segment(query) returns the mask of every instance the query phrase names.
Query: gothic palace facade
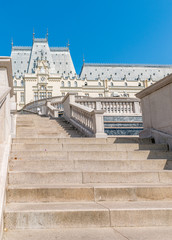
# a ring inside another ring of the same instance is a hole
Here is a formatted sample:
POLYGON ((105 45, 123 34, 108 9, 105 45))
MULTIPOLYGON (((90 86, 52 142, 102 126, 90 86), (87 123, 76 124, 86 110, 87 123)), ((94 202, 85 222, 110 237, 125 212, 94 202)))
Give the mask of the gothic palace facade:
POLYGON ((32 47, 26 47, 12 46, 12 52, 11 52, 13 72, 13 80, 14 90, 17 96, 17 106, 18 110, 28 103, 40 99, 63 95, 69 92, 73 92, 82 96, 97 97, 110 96, 108 97, 118 96, 135 97, 135 94, 144 88, 172 73, 172 65, 150 65, 120 64, 91 64, 83 62, 83 66, 79 75, 77 75, 75 69, 70 53, 69 47, 49 47, 48 42, 48 37, 44 39, 33 38, 33 43, 32 47))

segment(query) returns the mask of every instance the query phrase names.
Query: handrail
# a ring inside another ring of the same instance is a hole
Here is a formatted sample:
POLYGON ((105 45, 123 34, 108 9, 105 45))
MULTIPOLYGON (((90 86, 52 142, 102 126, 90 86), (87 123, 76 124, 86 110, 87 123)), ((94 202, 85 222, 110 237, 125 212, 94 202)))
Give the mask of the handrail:
POLYGON ((86 135, 86 136, 99 138, 106 137, 108 136, 104 132, 104 128, 103 115, 104 111, 91 109, 87 107, 77 103, 75 103, 75 94, 71 94, 69 92, 63 100, 64 112, 64 118, 74 126, 86 135))

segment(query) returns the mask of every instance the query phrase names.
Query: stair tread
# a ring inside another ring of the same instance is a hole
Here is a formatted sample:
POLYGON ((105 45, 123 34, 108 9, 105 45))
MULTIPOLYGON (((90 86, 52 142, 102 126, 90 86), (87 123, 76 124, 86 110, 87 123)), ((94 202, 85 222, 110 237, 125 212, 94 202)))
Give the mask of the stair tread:
POLYGON ((171 184, 161 183, 157 183, 153 184, 149 183, 132 183, 128 184, 124 183, 95 183, 75 184, 71 184, 67 183, 69 184, 53 184, 49 185, 43 184, 29 184, 11 185, 13 184, 8 185, 8 189, 48 189, 46 188, 50 189, 69 188, 107 188, 105 189, 112 188, 157 188, 161 187, 166 188, 171 188, 172 186, 172 182, 171 184))
MULTIPOLYGON (((34 240, 32 239, 38 240, 42 240, 46 239, 53 240, 69 240, 73 239, 82 240, 86 239, 93 240, 121 240, 126 240, 126 238, 112 228, 60 228, 56 229, 52 229, 52 230, 48 229, 44 230, 45 229, 37 230, 29 230, 25 229, 23 232, 23 230, 19 230, 9 231, 6 233, 5 232, 5 236, 8 240, 12 240, 16 239, 21 240, 25 239, 28 240, 34 240)), ((162 239, 165 240, 167 239, 162 239)))
POLYGON ((21 240, 25 239, 26 240, 47 240, 45 239, 54 240, 70 240, 72 239, 83 240, 87 239, 92 240, 98 240, 96 239, 103 240, 171 240, 172 232, 172 226, 159 226, 157 227, 117 227, 111 228, 113 227, 103 228, 69 228, 47 229, 35 230, 37 229, 27 230, 29 229, 21 230, 10 230, 4 234, 6 238, 4 239, 12 240, 16 239, 21 240))
POLYGON ((40 202, 28 203, 7 203, 5 212, 9 212, 36 211, 36 212, 43 211, 94 211, 99 210, 97 211, 101 211, 118 210, 116 211, 125 210, 172 210, 172 201, 167 201, 162 201, 115 201, 111 202, 107 201, 95 202, 58 202, 44 203, 40 202))

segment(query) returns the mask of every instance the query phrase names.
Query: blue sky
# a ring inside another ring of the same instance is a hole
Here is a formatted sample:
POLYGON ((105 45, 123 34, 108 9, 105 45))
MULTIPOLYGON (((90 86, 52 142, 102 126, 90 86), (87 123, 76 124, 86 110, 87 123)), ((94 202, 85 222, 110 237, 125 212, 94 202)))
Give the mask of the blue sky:
POLYGON ((32 37, 33 27, 35 30, 35 37, 45 37, 47 27, 49 32, 49 46, 66 46, 68 39, 70 42, 70 49, 72 57, 77 73, 79 73, 82 65, 82 59, 84 54, 86 62, 97 63, 129 63, 162 64, 172 64, 172 0, 79 0, 65 0, 61 1, 57 0, 42 1, 38 0, 20 1, 19 0, 13 1, 10 0, 6 1, 0 0, 0 6, 1 10, 0 19, 1 26, 0 30, 1 34, 0 41, 0 55, 8 57, 11 53, 11 38, 13 38, 15 46, 32 46, 32 37))

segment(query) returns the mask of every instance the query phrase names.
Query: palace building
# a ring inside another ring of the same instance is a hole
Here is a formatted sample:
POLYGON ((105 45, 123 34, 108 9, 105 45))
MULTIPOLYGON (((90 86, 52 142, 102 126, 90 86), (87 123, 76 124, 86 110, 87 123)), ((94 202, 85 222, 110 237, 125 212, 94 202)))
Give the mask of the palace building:
POLYGON ((46 38, 41 39, 33 37, 33 43, 31 47, 21 46, 12 46, 12 53, 11 51, 13 74, 13 79, 14 91, 17 96, 17 106, 18 110, 28 103, 36 100, 53 97, 54 96, 62 96, 69 92, 74 92, 81 96, 98 97, 135 97, 135 94, 142 90, 144 88, 172 73, 172 65, 147 65, 125 64, 100 64, 86 63, 83 60, 83 65, 79 75, 76 73, 69 49, 69 45, 66 47, 49 47, 48 40, 48 33, 46 38))

